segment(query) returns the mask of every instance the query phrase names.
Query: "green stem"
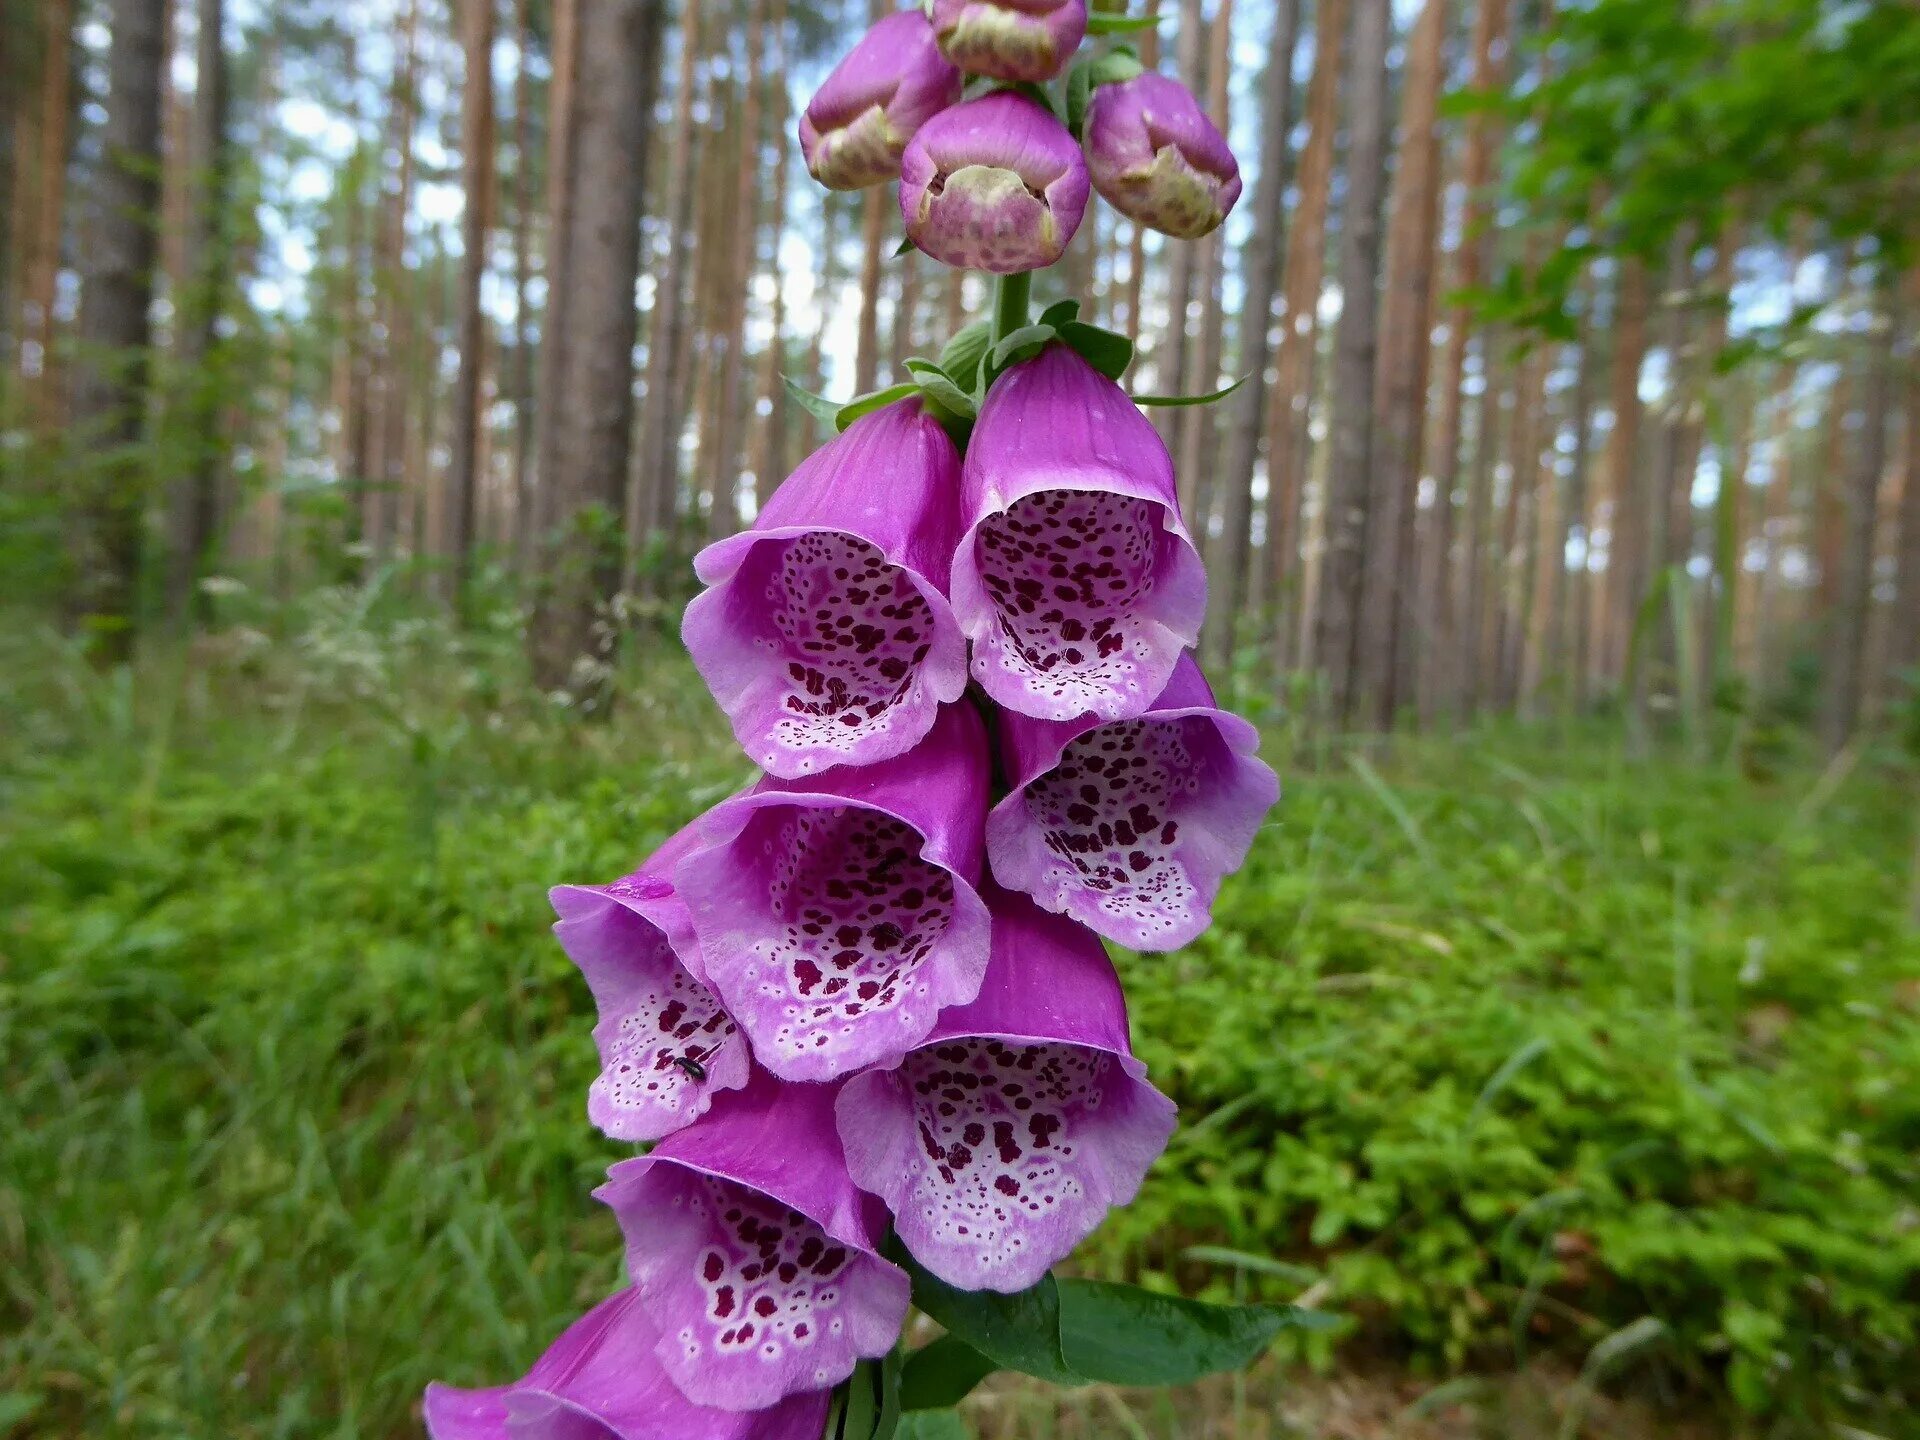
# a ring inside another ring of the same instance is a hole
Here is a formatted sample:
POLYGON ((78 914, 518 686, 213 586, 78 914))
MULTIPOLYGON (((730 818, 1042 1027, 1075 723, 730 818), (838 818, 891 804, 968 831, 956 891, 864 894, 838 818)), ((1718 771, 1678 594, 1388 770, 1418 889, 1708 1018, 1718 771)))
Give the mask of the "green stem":
POLYGON ((993 319, 991 337, 994 343, 1028 323, 1032 276, 1032 271, 1000 276, 996 281, 993 319))

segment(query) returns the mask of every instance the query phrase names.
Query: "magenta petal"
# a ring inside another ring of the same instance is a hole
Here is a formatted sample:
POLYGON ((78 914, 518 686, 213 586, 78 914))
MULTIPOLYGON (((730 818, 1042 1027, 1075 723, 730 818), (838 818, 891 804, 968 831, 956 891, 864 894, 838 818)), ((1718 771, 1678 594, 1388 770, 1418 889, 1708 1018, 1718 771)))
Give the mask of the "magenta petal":
POLYGON ((691 827, 675 836, 636 873, 605 886, 563 885, 549 892, 558 920, 553 931, 590 985, 599 1015, 593 1034, 603 1067, 588 1092, 588 1117, 611 1138, 633 1141, 655 1140, 691 1122, 707 1109, 713 1094, 745 1085, 751 1065, 747 1044, 713 992, 691 973, 681 957, 697 958, 697 946, 686 908, 672 887, 671 869, 697 838, 691 827))
POLYGON ((930 17, 943 54, 967 72, 1005 80, 1044 83, 1059 74, 1085 37, 1087 18, 1087 0, 933 0, 930 17))
POLYGON ((928 118, 960 100, 964 81, 961 72, 940 54, 931 25, 919 11, 899 11, 877 21, 826 79, 803 112, 799 129, 802 152, 811 175, 828 188, 850 190, 886 183, 896 177, 903 148, 928 118))
POLYGON ((795 1395, 770 1408, 751 1413, 711 1409, 688 1402, 653 1358, 660 1337, 636 1289, 628 1288, 601 1303, 564 1331, 521 1381, 487 1389, 460 1389, 436 1383, 427 1388, 424 1409, 429 1440, 648 1440, 668 1434, 680 1440, 819 1440, 829 1397, 825 1390, 795 1395))
POLYGON ((597 1196, 614 1209, 628 1242, 628 1268, 660 1335, 652 1353, 689 1400, 727 1410, 753 1410, 845 1380, 859 1359, 883 1355, 894 1345, 906 1312, 910 1284, 904 1272, 879 1256, 874 1245, 886 1217, 877 1203, 857 1190, 846 1167, 834 1119, 835 1087, 782 1084, 762 1074, 744 1090, 722 1097, 700 1124, 669 1137, 646 1156, 616 1164, 597 1196))
POLYGON ((1028 893, 1048 910, 1066 914, 1116 942, 1147 952, 1177 948, 1205 930, 1223 877, 1240 866, 1281 787, 1273 771, 1256 756, 1259 735, 1251 724, 1214 706, 1212 695, 1192 658, 1183 656, 1168 686, 1144 714, 1127 720, 1048 722, 1008 713, 1001 717, 1000 742, 1011 791, 989 814, 986 843, 996 882, 1028 893))
POLYGON ((1130 1051, 1121 985, 1097 938, 1070 920, 1042 912, 1025 897, 996 889, 987 891, 993 922, 992 962, 977 1000, 943 1014, 931 1035, 896 1071, 867 1071, 846 1082, 836 1108, 853 1179, 886 1200, 901 1240, 925 1268, 957 1287, 1014 1292, 1028 1287, 1097 1228, 1110 1208, 1130 1202, 1176 1126, 1174 1106, 1150 1084, 1130 1051))
POLYGON ((677 867, 676 882, 690 909, 707 979, 749 1038, 759 1064, 786 1080, 823 1082, 872 1064, 891 1065, 927 1034, 939 1010, 974 997, 987 962, 988 921, 978 894, 989 765, 983 726, 971 705, 946 705, 926 739, 904 755, 874 765, 836 768, 804 784, 769 778, 711 811, 701 822, 703 844, 677 867))
POLYGON ((1012 711, 1062 721, 1088 712, 1103 719, 1138 714, 1163 689, 1181 652, 1196 640, 1205 609, 1206 582, 1200 559, 1179 514, 1171 460, 1156 431, 1121 390, 1066 346, 1056 345, 1001 375, 983 405, 963 466, 963 536, 954 556, 950 591, 956 616, 973 646, 972 673, 991 697, 1012 711))
POLYGON ((748 755, 770 773, 791 779, 839 764, 865 765, 901 754, 926 735, 941 704, 958 698, 966 684, 966 645, 944 593, 958 528, 959 458, 946 432, 912 399, 870 413, 811 456, 779 487, 751 529, 709 546, 695 559, 696 571, 708 588, 688 606, 682 630, 687 648, 748 755))
POLYGON ((1091 189, 1085 162, 1072 136, 1048 109, 1013 91, 995 91, 945 110, 926 123, 906 148, 901 163, 900 205, 907 233, 917 247, 943 264, 1004 274, 1040 268, 1059 260, 1082 220, 1091 189))
POLYGON ((1127 81, 1096 87, 1083 124, 1090 179, 1103 197, 1129 218, 1174 237, 1192 240, 1220 225, 1240 196, 1242 184, 1238 166, 1227 141, 1189 90, 1177 80, 1149 72, 1127 81))

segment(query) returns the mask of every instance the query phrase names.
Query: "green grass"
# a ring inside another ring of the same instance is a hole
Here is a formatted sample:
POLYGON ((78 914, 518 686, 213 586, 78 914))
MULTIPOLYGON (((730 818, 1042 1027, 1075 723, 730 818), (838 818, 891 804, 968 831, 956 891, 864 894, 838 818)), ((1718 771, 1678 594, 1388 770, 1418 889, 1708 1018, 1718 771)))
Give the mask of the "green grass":
MULTIPOLYGON (((582 1095, 593 1068, 587 991, 544 932, 548 883, 611 877, 746 775, 689 669, 663 659, 603 725, 555 714, 424 626, 369 635, 338 613, 274 647, 225 639, 215 652, 128 676, 95 677, 42 639, 14 634, 0 706, 0 942, 0 1436, 386 1437, 418 1433, 412 1406, 427 1379, 504 1379, 619 1276, 617 1232, 587 1192, 622 1153, 585 1124, 582 1095)), ((1920 944, 1901 924, 1912 781, 1871 758, 1834 786, 1809 769, 1757 786, 1725 770, 1621 762, 1613 745, 1489 733, 1299 774, 1205 941, 1173 956, 1123 957, 1138 1044, 1185 1123, 1141 1199, 1086 1248, 1082 1268, 1222 1296, 1313 1294, 1349 1327, 1302 1362, 1430 1375, 1603 1357, 1592 1379, 1764 1415, 1779 1433, 1825 1433, 1834 1419, 1895 1436, 1920 1391, 1920 944), (1279 1268, 1186 1255, 1197 1244, 1288 1261, 1279 1268)), ((1142 1400, 1131 1425, 1152 1436, 1228 1434, 1226 1412, 1142 1400)))

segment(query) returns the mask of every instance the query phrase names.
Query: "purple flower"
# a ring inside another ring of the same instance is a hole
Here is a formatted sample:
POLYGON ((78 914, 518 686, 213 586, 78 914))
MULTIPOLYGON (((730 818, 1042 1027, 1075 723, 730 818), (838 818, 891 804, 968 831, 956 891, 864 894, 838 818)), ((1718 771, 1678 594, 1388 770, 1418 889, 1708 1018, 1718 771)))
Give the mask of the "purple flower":
POLYGON ((967 72, 1005 80, 1043 83, 1057 76, 1083 40, 1087 26, 1087 0, 932 0, 931 19, 942 53, 967 72))
POLYGON ((835 1087, 781 1084, 762 1074, 744 1090, 722 1097, 700 1124, 669 1137, 644 1157, 617 1163, 596 1195, 614 1209, 628 1242, 628 1269, 659 1335, 652 1354, 689 1401, 725 1410, 756 1410, 845 1380, 860 1359, 881 1356, 894 1346, 908 1306, 907 1274, 878 1255, 874 1241, 886 1222, 880 1202, 859 1193, 847 1171, 834 1117, 835 1087))
POLYGON ((1280 785, 1272 770, 1255 756, 1259 735, 1247 721, 1215 707, 1213 694, 1192 658, 1183 655, 1168 685, 1144 714, 1128 720, 1051 722, 1005 713, 999 729, 1003 765, 1012 788, 987 819, 987 843, 992 871, 998 883, 1026 892, 1048 910, 1063 913, 1117 942, 1142 951, 1170 950, 1191 941, 1206 928, 1221 879, 1243 862, 1266 812, 1278 797, 1280 785))
POLYGON ((699 954, 686 907, 670 880, 674 866, 699 839, 690 826, 673 837, 634 874, 604 886, 561 885, 549 892, 558 917, 554 934, 585 977, 597 1003, 598 1021, 593 1033, 603 1067, 588 1091, 588 1118, 611 1138, 631 1141, 656 1140, 704 1114, 714 1094, 745 1085, 751 1068, 747 1043, 712 992, 682 962, 699 954))
POLYGON ((793 778, 838 764, 867 764, 899 755, 926 735, 941 704, 959 697, 966 685, 966 645, 944 594, 958 527, 959 458, 946 432, 911 399, 868 414, 806 460, 780 487, 750 529, 706 547, 694 563, 707 589, 686 610, 682 637, 750 758, 774 775, 793 778))
POLYGON ((962 509, 966 526, 952 566, 951 599, 962 628, 972 642, 972 673, 991 697, 1012 711, 1064 721, 1088 712, 1105 720, 1141 713, 1164 687, 1182 650, 1194 642, 1205 610, 1206 585, 1202 564, 1178 512, 1172 462, 1156 432, 1121 390, 1065 345, 1054 345, 999 377, 981 410, 964 462, 962 509))
POLYGON ((1147 72, 1127 81, 1096 86, 1084 122, 1086 153, 1093 184, 1110 204, 1133 220, 1174 237, 1193 240, 1220 226, 1242 192, 1239 169, 1228 143, 1187 87, 1170 78, 1147 72))
POLYGON ((825 1390, 793 1395, 768 1409, 747 1413, 713 1409, 687 1401, 652 1356, 660 1340, 657 1326, 635 1289, 627 1288, 606 1299, 565 1330, 520 1382, 488 1389, 459 1389, 436 1383, 427 1388, 424 1407, 429 1440, 647 1440, 666 1434, 681 1440, 819 1440, 829 1398, 825 1390))
POLYGON ((948 109, 926 123, 907 146, 902 160, 900 202, 908 235, 919 249, 946 265, 1005 274, 1041 268, 1060 258, 1081 222, 1090 192, 1085 163, 1070 133, 1045 107, 1022 95, 999 90, 948 109))
POLYGON ((770 778, 714 808, 700 823, 703 843, 680 863, 674 875, 698 936, 705 976, 747 1035, 758 1062, 783 1080, 826 1081, 870 1065, 894 1065, 927 1034, 940 1010, 975 997, 988 959, 988 920, 978 893, 989 763, 983 726, 971 705, 944 706, 929 735, 910 752, 870 766, 837 768, 802 784, 770 778))
POLYGON ((914 10, 888 14, 869 30, 827 78, 801 115, 799 134, 803 154, 812 177, 831 189, 854 190, 888 182, 897 176, 902 150, 927 118, 960 101, 964 80, 959 70, 940 55, 933 31, 924 14, 914 10))
POLYGON ((1130 1202, 1176 1126, 1174 1105, 1146 1081, 1144 1067, 1131 1056, 1121 985, 1097 938, 1073 921, 1040 911, 1027 897, 992 889, 993 957, 978 1000, 942 1014, 932 1034, 893 1072, 868 1071, 845 1083, 838 1104, 839 1126, 853 1178, 888 1202, 900 1238, 927 1269, 957 1287, 1013 1292, 1026 1288, 1094 1231, 1110 1208, 1130 1202))

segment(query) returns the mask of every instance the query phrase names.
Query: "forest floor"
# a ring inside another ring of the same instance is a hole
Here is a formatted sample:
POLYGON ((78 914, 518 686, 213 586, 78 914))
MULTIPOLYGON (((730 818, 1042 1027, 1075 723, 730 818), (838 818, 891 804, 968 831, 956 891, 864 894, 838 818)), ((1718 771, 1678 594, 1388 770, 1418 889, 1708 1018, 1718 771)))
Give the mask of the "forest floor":
MULTIPOLYGON (((1175 956, 1122 956, 1138 1046, 1184 1123, 1142 1196, 1075 1259, 1078 1268, 1217 1297, 1301 1298, 1345 1317, 1343 1327, 1185 1395, 1053 1394, 997 1379, 966 1408, 982 1438, 1764 1434, 1905 1435, 1920 1392, 1920 941, 1902 922, 1914 777, 1869 748, 1832 767, 1780 759, 1768 774, 1667 756, 1630 763, 1614 737, 1497 731, 1298 759, 1279 728, 1269 748, 1289 790, 1204 940, 1175 956)), ((563 1322, 619 1282, 616 1229, 587 1192, 623 1152, 588 1127, 580 1100, 594 1066, 586 988, 545 933, 549 883, 610 878, 747 776, 690 670, 661 659, 600 724, 559 712, 425 623, 369 634, 349 612, 272 644, 241 634, 127 674, 98 677, 42 631, 14 626, 0 645, 0 1055, 0 1436, 390 1437, 417 1434, 416 1397, 430 1377, 468 1383, 516 1375, 563 1322)))

